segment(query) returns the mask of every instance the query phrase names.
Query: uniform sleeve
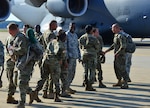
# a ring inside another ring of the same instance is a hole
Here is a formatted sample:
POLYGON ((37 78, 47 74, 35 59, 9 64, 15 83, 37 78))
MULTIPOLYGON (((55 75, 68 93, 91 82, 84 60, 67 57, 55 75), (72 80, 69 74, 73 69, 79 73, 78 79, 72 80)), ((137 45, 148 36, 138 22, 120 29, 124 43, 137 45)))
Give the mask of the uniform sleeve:
POLYGON ((126 47, 126 40, 125 36, 121 35, 120 36, 119 34, 118 39, 119 37, 120 47, 116 53, 116 54, 120 54, 124 52, 126 47))
POLYGON ((95 48, 98 54, 100 47, 100 43, 98 39, 96 37, 95 40, 95 48))
POLYGON ((104 44, 103 40, 101 36, 99 36, 98 39, 100 43, 99 44, 99 54, 102 54, 102 49, 104 45, 104 44))

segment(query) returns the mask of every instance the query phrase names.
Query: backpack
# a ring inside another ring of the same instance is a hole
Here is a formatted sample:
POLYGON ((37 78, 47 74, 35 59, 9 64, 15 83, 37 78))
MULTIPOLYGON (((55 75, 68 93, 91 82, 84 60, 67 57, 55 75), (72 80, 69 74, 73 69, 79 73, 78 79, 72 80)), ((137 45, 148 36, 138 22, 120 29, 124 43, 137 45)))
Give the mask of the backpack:
POLYGON ((136 45, 133 41, 131 36, 129 35, 127 35, 126 38, 127 43, 125 51, 128 53, 134 53, 136 49, 136 45))
POLYGON ((43 56, 43 48, 40 44, 39 42, 35 43, 34 44, 32 43, 31 42, 28 48, 28 51, 26 55, 22 56, 23 57, 19 60, 18 61, 16 65, 16 66, 19 70, 23 70, 28 63, 32 60, 37 61, 41 60, 43 56))
POLYGON ((41 60, 43 56, 44 50, 41 44, 37 41, 37 43, 32 44, 31 42, 30 46, 30 50, 34 52, 35 54, 34 60, 37 61, 41 60))

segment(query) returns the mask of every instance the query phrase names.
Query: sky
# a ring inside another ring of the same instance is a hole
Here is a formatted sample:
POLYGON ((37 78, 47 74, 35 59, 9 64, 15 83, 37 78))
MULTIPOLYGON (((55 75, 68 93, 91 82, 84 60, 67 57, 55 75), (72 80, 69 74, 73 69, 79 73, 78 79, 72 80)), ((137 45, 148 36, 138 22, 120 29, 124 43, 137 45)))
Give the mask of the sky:
POLYGON ((5 21, 21 21, 11 13, 7 20, 5 21))

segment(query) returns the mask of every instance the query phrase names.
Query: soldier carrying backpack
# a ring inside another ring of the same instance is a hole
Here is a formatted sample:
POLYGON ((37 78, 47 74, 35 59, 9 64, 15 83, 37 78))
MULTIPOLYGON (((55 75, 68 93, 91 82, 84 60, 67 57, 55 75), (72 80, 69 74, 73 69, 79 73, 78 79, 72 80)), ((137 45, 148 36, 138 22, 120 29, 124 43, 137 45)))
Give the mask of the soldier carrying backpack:
POLYGON ((136 46, 132 39, 131 35, 128 34, 122 30, 121 33, 125 36, 126 36, 127 45, 126 48, 126 71, 129 77, 129 78, 128 81, 128 82, 132 82, 131 81, 129 74, 130 74, 130 70, 132 63, 132 53, 134 53, 136 49, 136 46))

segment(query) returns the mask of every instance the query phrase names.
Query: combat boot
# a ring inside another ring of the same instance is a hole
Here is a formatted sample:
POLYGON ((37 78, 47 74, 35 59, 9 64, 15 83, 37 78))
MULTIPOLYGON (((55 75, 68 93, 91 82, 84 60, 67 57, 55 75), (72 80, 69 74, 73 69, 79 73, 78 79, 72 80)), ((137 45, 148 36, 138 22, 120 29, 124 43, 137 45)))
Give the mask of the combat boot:
POLYGON ((85 87, 85 82, 84 83, 83 81, 82 86, 85 87))
POLYGON ((38 91, 34 91, 34 100, 36 100, 38 102, 42 102, 40 98, 39 100, 38 93, 38 91))
POLYGON ((122 86, 122 82, 120 78, 117 83, 113 85, 113 87, 120 86, 122 86))
POLYGON ((71 95, 64 91, 63 90, 60 96, 63 97, 67 97, 67 98, 71 97, 71 95))
POLYGON ((85 85, 85 91, 95 91, 97 90, 92 87, 92 84, 89 84, 89 83, 85 85))
POLYGON ((54 99, 54 93, 52 92, 51 91, 48 95, 48 99, 54 99))
POLYGON ((33 90, 30 94, 29 92, 29 97, 30 97, 29 101, 29 105, 31 105, 33 102, 35 98, 34 99, 34 94, 33 90))
POLYGON ((41 97, 45 98, 48 98, 47 91, 43 91, 43 96, 41 97))
POLYGON ((59 94, 58 93, 54 93, 54 102, 62 102, 60 98, 59 99, 59 94))
POLYGON ((25 108, 25 105, 23 104, 19 104, 14 108, 25 108))
POLYGON ((128 83, 127 82, 129 81, 124 81, 123 85, 122 83, 121 89, 128 89, 128 83))
POLYGON ((128 82, 131 82, 131 79, 129 77, 128 82))
POLYGON ((12 104, 18 104, 18 101, 14 99, 11 95, 8 95, 7 102, 7 103, 12 104))
POLYGON ((99 88, 106 88, 106 84, 105 86, 102 82, 103 81, 99 81, 99 88))
POLYGON ((75 92, 77 91, 70 88, 68 88, 66 91, 68 93, 73 94, 77 93, 75 92))

